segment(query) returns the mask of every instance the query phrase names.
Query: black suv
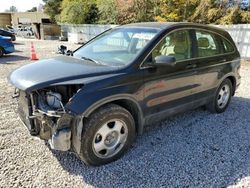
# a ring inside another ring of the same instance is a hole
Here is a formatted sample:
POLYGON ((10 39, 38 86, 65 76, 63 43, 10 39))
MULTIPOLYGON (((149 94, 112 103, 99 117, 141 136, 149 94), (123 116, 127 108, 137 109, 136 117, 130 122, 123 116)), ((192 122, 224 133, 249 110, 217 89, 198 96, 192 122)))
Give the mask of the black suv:
POLYGON ((52 149, 75 152, 85 163, 92 165, 101 165, 117 159, 130 147, 137 134, 142 134, 144 126, 163 119, 174 114, 201 106, 206 106, 211 112, 220 113, 225 111, 240 82, 240 55, 230 35, 224 30, 211 26, 187 23, 136 23, 117 27, 101 34, 88 42, 75 51, 49 59, 42 60, 22 67, 16 70, 10 75, 9 80, 16 88, 15 95, 18 99, 20 117, 29 130, 31 134, 48 141, 52 149))

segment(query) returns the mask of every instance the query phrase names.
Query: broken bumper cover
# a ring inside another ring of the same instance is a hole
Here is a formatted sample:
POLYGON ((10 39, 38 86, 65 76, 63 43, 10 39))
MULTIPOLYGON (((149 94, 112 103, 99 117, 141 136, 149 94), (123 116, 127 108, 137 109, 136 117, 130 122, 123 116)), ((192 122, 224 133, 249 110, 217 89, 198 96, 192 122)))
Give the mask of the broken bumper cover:
POLYGON ((51 139, 49 139, 49 143, 51 148, 55 150, 66 151, 70 150, 71 146, 71 130, 68 128, 63 128, 65 129, 58 130, 53 134, 51 139))
POLYGON ((31 135, 36 136, 44 140, 48 140, 49 143, 52 149, 64 151, 67 151, 71 149, 71 125, 73 118, 73 116, 66 112, 60 112, 52 111, 46 112, 36 108, 32 101, 32 96, 28 95, 23 92, 20 92, 18 103, 18 111, 20 118, 26 127, 30 132, 31 135))

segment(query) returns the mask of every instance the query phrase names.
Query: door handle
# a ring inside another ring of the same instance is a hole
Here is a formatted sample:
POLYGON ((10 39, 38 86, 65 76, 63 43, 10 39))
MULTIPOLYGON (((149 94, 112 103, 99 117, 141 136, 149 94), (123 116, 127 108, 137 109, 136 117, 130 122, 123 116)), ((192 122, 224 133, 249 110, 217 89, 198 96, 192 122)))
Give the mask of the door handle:
POLYGON ((186 69, 192 69, 197 67, 197 65, 195 64, 188 64, 186 67, 186 69))

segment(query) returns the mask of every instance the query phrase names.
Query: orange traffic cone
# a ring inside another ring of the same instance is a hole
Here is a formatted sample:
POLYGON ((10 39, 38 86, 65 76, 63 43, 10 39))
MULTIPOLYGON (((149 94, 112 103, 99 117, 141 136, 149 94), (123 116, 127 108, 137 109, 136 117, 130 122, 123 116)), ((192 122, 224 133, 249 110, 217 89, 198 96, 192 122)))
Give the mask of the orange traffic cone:
POLYGON ((31 42, 31 55, 30 60, 38 60, 34 47, 33 42, 31 42))

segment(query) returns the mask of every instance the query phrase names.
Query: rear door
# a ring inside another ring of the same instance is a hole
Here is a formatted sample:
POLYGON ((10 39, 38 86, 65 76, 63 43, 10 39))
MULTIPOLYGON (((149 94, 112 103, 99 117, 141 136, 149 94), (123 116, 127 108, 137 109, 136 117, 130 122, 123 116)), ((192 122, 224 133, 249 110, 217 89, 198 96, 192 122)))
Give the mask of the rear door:
POLYGON ((173 109, 179 106, 182 106, 189 103, 191 105, 193 99, 192 95, 194 92, 197 85, 194 83, 196 74, 194 60, 191 60, 193 56, 193 44, 191 39, 190 30, 184 29, 180 30, 173 31, 165 36, 155 47, 148 57, 146 61, 143 65, 144 69, 144 95, 145 115, 148 116, 167 110, 173 109), (161 66, 147 67, 147 63, 154 63, 155 57, 160 55, 173 56, 176 58, 176 65, 172 66, 161 66))
POLYGON ((224 69, 228 69, 230 72, 230 64, 226 65, 229 62, 228 55, 224 53, 223 44, 221 38, 218 34, 205 30, 197 29, 193 31, 193 35, 195 39, 196 45, 196 67, 197 75, 195 79, 195 83, 199 86, 195 88, 196 98, 198 99, 205 98, 213 95, 218 83, 219 79, 223 76, 222 73, 225 72, 224 69))

